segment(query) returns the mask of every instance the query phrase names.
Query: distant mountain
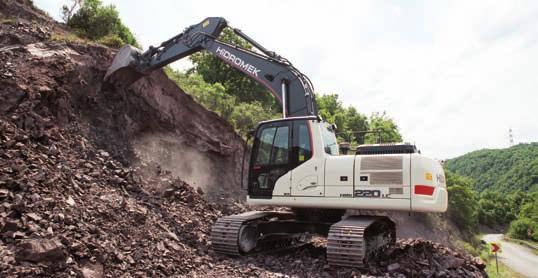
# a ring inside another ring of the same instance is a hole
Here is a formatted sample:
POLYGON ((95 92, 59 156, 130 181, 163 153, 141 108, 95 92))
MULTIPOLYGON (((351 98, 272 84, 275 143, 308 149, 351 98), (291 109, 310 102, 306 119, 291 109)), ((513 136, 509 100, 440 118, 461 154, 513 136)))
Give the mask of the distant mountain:
POLYGON ((456 158, 448 160, 445 164, 446 168, 458 174, 473 178, 475 182, 475 188, 479 191, 483 191, 487 189, 508 193, 518 189, 526 191, 538 191, 538 142, 534 142, 527 144, 521 144, 505 149, 485 149, 471 152, 456 158))

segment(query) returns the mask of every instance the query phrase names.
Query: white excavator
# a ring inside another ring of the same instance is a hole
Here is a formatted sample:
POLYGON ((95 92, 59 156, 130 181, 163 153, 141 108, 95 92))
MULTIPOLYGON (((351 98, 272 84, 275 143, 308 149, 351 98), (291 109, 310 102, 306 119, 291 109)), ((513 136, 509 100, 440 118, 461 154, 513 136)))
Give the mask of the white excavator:
POLYGON ((217 253, 240 256, 297 246, 313 235, 327 236, 327 260, 329 264, 339 266, 363 267, 381 251, 394 244, 396 237, 395 223, 385 216, 359 215, 345 215, 346 210, 364 210, 422 212, 444 212, 447 208, 448 199, 444 171, 439 162, 421 155, 414 145, 401 143, 362 145, 358 146, 355 154, 340 155, 335 133, 336 127, 326 122, 318 116, 312 82, 286 59, 266 49, 241 31, 232 27, 234 33, 253 45, 253 51, 219 41, 217 36, 229 25, 225 19, 218 17, 211 17, 185 29, 182 33, 144 52, 129 45, 124 46, 117 54, 105 77, 106 81, 118 87, 126 87, 150 72, 199 51, 205 50, 268 88, 282 106, 283 119, 260 122, 253 134, 254 138, 248 168, 248 190, 247 203, 254 206, 275 207, 290 207, 292 211, 255 211, 219 218, 213 226, 211 234, 212 249, 217 253))

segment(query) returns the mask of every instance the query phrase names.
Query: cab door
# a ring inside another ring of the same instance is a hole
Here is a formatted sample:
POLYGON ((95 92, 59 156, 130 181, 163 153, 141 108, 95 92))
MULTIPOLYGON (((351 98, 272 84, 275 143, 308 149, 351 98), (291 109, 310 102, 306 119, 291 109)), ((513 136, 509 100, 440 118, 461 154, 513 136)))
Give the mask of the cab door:
POLYGON ((314 159, 314 150, 312 134, 312 127, 309 120, 297 120, 293 122, 292 154, 293 168, 291 175, 292 179, 291 184, 291 196, 323 196, 324 194, 323 175, 322 177, 324 159, 314 159))
POLYGON ((264 124, 258 127, 254 141, 250 165, 248 189, 250 198, 270 198, 274 195, 289 195, 291 174, 289 172, 292 168, 290 147, 291 143, 291 133, 292 125, 290 121, 278 121, 264 124), (277 183, 279 190, 278 194, 273 193, 277 183), (284 192, 280 192, 280 189, 284 189, 284 192))

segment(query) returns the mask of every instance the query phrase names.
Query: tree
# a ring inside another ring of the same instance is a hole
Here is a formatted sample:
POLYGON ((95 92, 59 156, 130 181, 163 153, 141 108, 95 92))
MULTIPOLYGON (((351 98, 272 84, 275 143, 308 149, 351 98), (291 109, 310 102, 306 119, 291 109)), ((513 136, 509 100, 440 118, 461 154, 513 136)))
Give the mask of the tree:
POLYGON ((511 237, 519 239, 528 240, 538 241, 538 223, 528 218, 522 218, 514 221, 510 225, 508 233, 511 237))
POLYGON ((349 141, 354 144, 373 143, 377 143, 377 134, 368 133, 366 134, 356 134, 352 135, 352 132, 380 129, 380 142, 400 142, 402 139, 395 122, 384 113, 374 113, 369 119, 364 115, 360 113, 352 106, 344 107, 337 94, 326 94, 324 95, 316 96, 316 100, 318 107, 318 114, 324 119, 329 122, 337 125, 340 141, 349 141))
MULTIPOLYGON (((387 115, 386 112, 381 113, 375 112, 370 116, 369 121, 369 128, 372 130, 380 130, 380 139, 381 143, 400 142, 402 141, 402 137, 399 132, 398 127, 394 120, 387 115)), ((376 138, 377 134, 366 134, 366 143, 377 143, 376 138)))
POLYGON ((508 234, 512 237, 520 239, 538 241, 538 192, 533 192, 528 194, 528 198, 524 198, 521 208, 519 212, 515 221, 511 222, 509 227, 508 234))
POLYGON ((346 130, 346 118, 344 114, 345 110, 341 102, 338 98, 338 94, 324 94, 326 95, 316 96, 316 101, 318 108, 318 114, 325 120, 336 125, 338 129, 338 132, 342 132, 346 130))
POLYGON ((71 5, 64 5, 62 8, 63 18, 68 26, 84 37, 104 43, 111 46, 118 47, 124 44, 130 44, 135 46, 139 46, 134 36, 131 32, 122 22, 114 5, 103 6, 101 0, 73 0, 71 5))
POLYGON ((538 223, 538 192, 532 192, 529 196, 529 197, 521 206, 520 213, 519 211, 518 217, 523 218, 527 218, 536 223, 538 223))
POLYGON ((165 71, 169 78, 176 82, 185 92, 192 96, 199 103, 208 109, 215 112, 232 124, 238 133, 245 136, 250 129, 254 128, 258 122, 274 118, 278 118, 278 115, 271 113, 271 111, 264 109, 262 105, 258 102, 247 103, 238 101, 235 97, 226 93, 226 88, 221 84, 217 82, 212 84, 205 81, 201 75, 197 73, 186 73, 180 72, 169 67, 165 67, 165 71))
POLYGON ((231 121, 234 126, 239 132, 242 136, 246 135, 248 131, 254 128, 258 122, 270 119, 275 118, 275 115, 263 108, 259 103, 254 102, 252 103, 238 103, 234 108, 233 112, 231 116, 231 121))
POLYGON ((479 207, 478 215, 480 223, 493 227, 496 225, 503 225, 509 223, 516 218, 515 214, 513 210, 514 203, 512 202, 513 198, 500 193, 500 192, 488 190, 480 194, 479 207))
POLYGON ((65 21, 63 22, 68 22, 76 10, 80 8, 82 5, 84 1, 85 0, 70 0, 71 3, 69 5, 67 4, 63 5, 62 8, 62 19, 65 21))
MULTIPOLYGON (((202 51, 191 55, 190 58, 195 67, 189 72, 195 72, 201 75, 206 83, 221 83, 224 87, 226 93, 234 97, 240 102, 253 103, 257 103, 267 110, 278 112, 280 108, 271 92, 256 81, 250 78, 243 73, 224 62, 212 54, 206 51, 202 51)), ((251 45, 243 39, 236 35, 232 30, 225 28, 219 38, 219 40, 228 43, 247 49, 252 49, 251 45)))
POLYGON ((325 94, 323 95, 316 95, 316 101, 318 108, 318 114, 324 119, 329 122, 333 122, 333 124, 335 120, 334 118, 336 114, 344 111, 342 103, 339 99, 339 94, 325 94))
MULTIPOLYGON (((366 116, 357 112, 357 111, 353 106, 349 106, 345 113, 346 122, 345 129, 350 132, 357 131, 365 131, 369 130, 369 125, 368 120, 366 116)), ((354 134, 352 137, 357 144, 365 144, 365 134, 354 134)))
POLYGON ((469 231, 476 231, 478 220, 478 198, 477 194, 473 189, 471 180, 453 173, 445 169, 449 201, 447 214, 449 218, 461 229, 469 231))
POLYGON ((170 79, 174 80, 184 91, 193 96, 196 101, 201 104, 209 110, 213 111, 220 115, 223 118, 230 121, 236 102, 235 98, 225 93, 225 88, 222 84, 218 83, 211 84, 204 81, 203 77, 201 75, 194 73, 189 74, 180 72, 168 67, 164 69, 170 79))

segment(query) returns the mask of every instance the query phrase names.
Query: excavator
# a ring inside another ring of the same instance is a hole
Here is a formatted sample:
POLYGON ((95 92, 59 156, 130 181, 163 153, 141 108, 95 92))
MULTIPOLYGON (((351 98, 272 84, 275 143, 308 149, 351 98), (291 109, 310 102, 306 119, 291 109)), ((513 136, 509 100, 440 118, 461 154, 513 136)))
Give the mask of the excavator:
POLYGON ((144 52, 128 44, 119 50, 105 76, 105 81, 119 88, 126 87, 155 70, 199 51, 206 51, 263 85, 274 95, 282 109, 282 119, 260 122, 253 133, 253 139, 248 166, 247 189, 247 205, 266 207, 286 207, 292 210, 254 211, 219 218, 213 226, 210 237, 213 250, 217 253, 234 256, 245 256, 250 254, 290 248, 303 244, 314 235, 327 237, 327 262, 333 266, 365 267, 382 252, 393 245, 396 239, 396 225, 389 217, 348 213, 362 210, 385 211, 394 210, 412 212, 446 212, 448 200, 444 170, 439 162, 421 155, 413 144, 399 143, 360 145, 354 154, 340 155, 335 133, 336 126, 325 121, 318 115, 312 82, 286 59, 274 52, 268 50, 238 29, 230 27, 225 19, 220 17, 209 17, 155 47, 151 46, 144 52), (224 28, 230 28, 237 35, 249 43, 253 48, 247 49, 217 40, 224 28))

